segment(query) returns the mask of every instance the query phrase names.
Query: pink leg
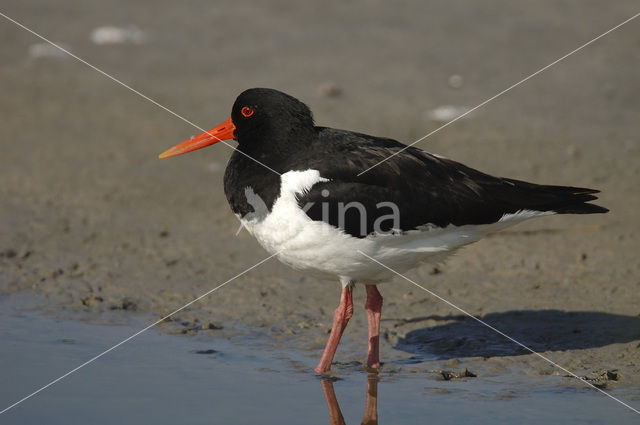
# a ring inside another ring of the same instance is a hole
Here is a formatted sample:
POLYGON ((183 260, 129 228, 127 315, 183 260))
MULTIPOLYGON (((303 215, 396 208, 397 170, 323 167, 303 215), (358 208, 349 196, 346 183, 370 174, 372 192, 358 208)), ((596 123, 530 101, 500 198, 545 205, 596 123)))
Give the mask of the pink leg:
POLYGON ((366 285, 367 300, 366 301, 365 307, 368 323, 368 347, 367 366, 372 369, 379 369, 380 365, 379 356, 379 343, 381 310, 383 302, 383 298, 377 289, 375 285, 366 285))
POLYGON ((320 375, 330 370, 331 364, 341 337, 346 326, 353 313, 352 289, 350 285, 348 285, 343 288, 339 305, 334 313, 334 319, 332 329, 322 357, 318 365, 314 370, 315 373, 320 375))

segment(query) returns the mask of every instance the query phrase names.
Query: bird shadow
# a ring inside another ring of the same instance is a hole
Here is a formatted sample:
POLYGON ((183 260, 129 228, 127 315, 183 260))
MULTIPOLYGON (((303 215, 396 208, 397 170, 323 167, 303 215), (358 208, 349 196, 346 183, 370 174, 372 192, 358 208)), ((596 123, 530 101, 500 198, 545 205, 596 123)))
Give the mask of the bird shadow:
MULTIPOLYGON (((640 340, 640 317, 619 315, 601 312, 545 310, 524 310, 486 314, 481 320, 517 341, 537 352, 570 350, 600 347, 616 343, 625 343, 640 340)), ((416 318, 405 321, 414 323, 426 320, 447 321, 443 324, 409 331, 404 337, 398 338, 394 348, 408 352, 444 360, 452 358, 510 356, 529 354, 528 350, 492 329, 467 316, 452 315, 448 316, 433 316, 416 318)))

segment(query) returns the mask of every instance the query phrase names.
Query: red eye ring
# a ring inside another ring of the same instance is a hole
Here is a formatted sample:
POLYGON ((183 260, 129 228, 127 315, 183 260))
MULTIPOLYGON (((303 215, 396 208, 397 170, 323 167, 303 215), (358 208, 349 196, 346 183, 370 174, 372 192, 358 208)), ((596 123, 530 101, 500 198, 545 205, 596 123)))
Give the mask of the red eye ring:
POLYGON ((245 117, 249 117, 253 115, 254 114, 254 110, 251 108, 247 106, 246 106, 241 109, 241 114, 245 117))

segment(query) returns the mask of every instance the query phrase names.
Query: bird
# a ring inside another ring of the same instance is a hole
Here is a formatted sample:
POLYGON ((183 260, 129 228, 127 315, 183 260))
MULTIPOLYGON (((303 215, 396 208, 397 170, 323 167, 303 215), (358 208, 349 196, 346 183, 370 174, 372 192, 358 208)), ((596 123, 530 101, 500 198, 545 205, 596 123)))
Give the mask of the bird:
POLYGON ((355 285, 364 285, 366 292, 365 308, 368 325, 367 369, 375 373, 381 366, 379 355, 380 322, 383 300, 377 285, 422 264, 439 264, 460 248, 476 241, 486 235, 531 218, 555 214, 581 214, 606 213, 608 209, 592 203, 598 190, 578 187, 537 184, 519 180, 492 176, 440 155, 433 154, 392 139, 315 125, 310 107, 291 95, 271 88, 252 88, 244 91, 235 100, 228 120, 161 153, 160 158, 174 157, 225 140, 237 141, 224 173, 224 192, 232 211, 263 248, 291 268, 322 279, 337 279, 342 286, 339 304, 334 312, 332 329, 315 373, 321 375, 329 373, 340 340, 353 312, 352 293, 355 285))

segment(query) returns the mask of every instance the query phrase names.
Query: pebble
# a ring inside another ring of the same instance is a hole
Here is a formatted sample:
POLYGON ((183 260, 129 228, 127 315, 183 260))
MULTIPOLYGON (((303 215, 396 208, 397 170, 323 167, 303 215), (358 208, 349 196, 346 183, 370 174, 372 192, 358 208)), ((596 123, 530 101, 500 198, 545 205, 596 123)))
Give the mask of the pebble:
POLYGON ((464 83, 463 77, 460 75, 456 74, 452 74, 448 79, 448 85, 452 88, 456 89, 461 88, 464 83))
MULTIPOLYGON (((431 110, 427 111, 427 118, 433 121, 440 122, 447 122, 452 120, 469 111, 470 108, 462 106, 447 105, 443 105, 435 108, 431 110)), ((462 118, 468 118, 470 115, 466 115, 462 118)))
MULTIPOLYGON (((617 369, 610 369, 612 370, 603 369, 593 371, 593 372, 586 376, 583 376, 582 378, 593 385, 598 388, 607 388, 608 384, 612 381, 619 381, 620 377, 617 369)), ((571 375, 564 375, 571 378, 571 375)))
POLYGON ((336 83, 332 82, 325 82, 318 87, 318 92, 320 96, 327 98, 335 98, 341 96, 342 90, 336 83))
POLYGON ((200 354, 209 355, 217 353, 219 351, 212 349, 208 349, 206 350, 198 350, 193 353, 197 354, 200 354))
POLYGON ((98 305, 104 301, 104 299, 100 296, 90 296, 83 298, 81 301, 82 304, 88 307, 93 307, 98 305))
POLYGON ((442 371, 441 374, 446 381, 454 379, 458 379, 468 377, 477 377, 477 374, 472 372, 465 368, 464 370, 460 372, 450 371, 442 371))
POLYGON ((128 298, 124 298, 122 301, 122 309, 125 310, 137 310, 137 303, 132 300, 128 298))
POLYGON ((93 43, 98 45, 121 44, 141 44, 147 41, 148 37, 141 29, 134 25, 131 25, 126 27, 108 26, 103 26, 95 28, 91 33, 90 38, 93 43))

